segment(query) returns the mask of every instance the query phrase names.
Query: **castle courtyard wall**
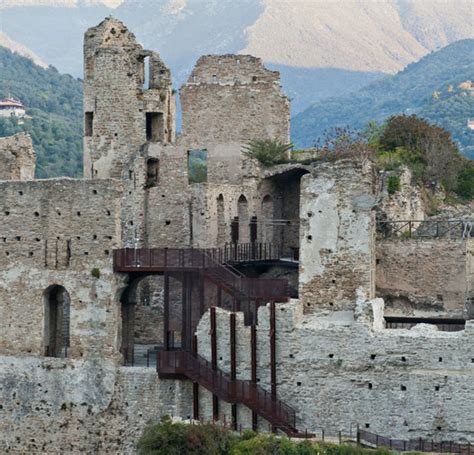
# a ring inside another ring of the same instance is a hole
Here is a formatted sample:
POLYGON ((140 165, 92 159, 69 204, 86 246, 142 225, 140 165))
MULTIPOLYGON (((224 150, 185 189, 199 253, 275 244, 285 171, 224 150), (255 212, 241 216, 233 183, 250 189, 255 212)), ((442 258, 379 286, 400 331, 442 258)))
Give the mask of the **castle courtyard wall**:
POLYGON ((473 268, 474 258, 474 241, 470 239, 454 239, 432 238, 408 239, 396 238, 377 241, 377 264, 376 268, 377 286, 377 294, 386 299, 386 315, 420 316, 433 315, 440 317, 459 317, 464 318, 470 314, 472 302, 474 295, 474 283, 470 275, 473 268))
POLYGON ((0 334, 0 353, 16 355, 45 355, 46 342, 44 337, 45 323, 46 290, 53 285, 64 286, 70 296, 71 356, 77 358, 118 356, 120 321, 119 308, 117 304, 120 289, 124 287, 123 278, 112 272, 112 251, 121 243, 120 220, 121 184, 111 180, 90 181, 66 179, 21 182, 21 181, 0 182, 0 220, 2 227, 0 242, 0 319, 2 323, 0 334), (93 276, 93 268, 98 270, 100 277, 93 276))

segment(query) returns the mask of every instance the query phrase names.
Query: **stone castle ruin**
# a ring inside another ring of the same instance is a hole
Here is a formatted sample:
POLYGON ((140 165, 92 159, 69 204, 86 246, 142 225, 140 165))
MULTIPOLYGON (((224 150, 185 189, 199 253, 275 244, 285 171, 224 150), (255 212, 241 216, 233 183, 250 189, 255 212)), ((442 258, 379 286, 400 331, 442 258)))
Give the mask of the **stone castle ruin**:
POLYGON ((241 152, 250 139, 271 139, 289 143, 290 103, 281 90, 278 73, 265 69, 260 59, 245 55, 201 56, 181 92, 182 133, 176 134, 176 95, 169 70, 156 52, 144 50, 123 24, 111 17, 86 32, 84 47, 84 179, 34 179, 35 153, 26 134, 0 139, 0 452, 5 453, 132 453, 145 424, 167 414, 187 419, 224 421, 233 426, 289 434, 348 432, 356 427, 388 437, 406 440, 420 438, 438 441, 474 442, 474 388, 473 239, 463 234, 463 223, 448 229, 441 221, 435 234, 413 235, 424 221, 409 222, 410 236, 397 234, 397 219, 409 219, 423 211, 408 177, 399 196, 388 197, 382 180, 368 160, 290 162, 265 168, 241 152), (193 178, 194 163, 200 164, 200 179, 193 178), (375 216, 381 209, 385 217, 381 224, 375 216))

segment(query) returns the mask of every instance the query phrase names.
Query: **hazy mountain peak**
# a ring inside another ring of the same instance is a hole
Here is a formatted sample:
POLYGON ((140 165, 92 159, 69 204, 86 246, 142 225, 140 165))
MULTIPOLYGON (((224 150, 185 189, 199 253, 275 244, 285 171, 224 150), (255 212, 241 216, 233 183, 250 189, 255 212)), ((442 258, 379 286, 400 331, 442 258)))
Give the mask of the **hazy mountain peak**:
POLYGON ((30 7, 34 6, 51 7, 70 7, 93 6, 102 5, 111 8, 115 8, 122 4, 124 0, 1 0, 0 9, 5 9, 15 7, 30 7))
POLYGON ((0 32, 0 46, 8 49, 21 55, 29 58, 36 64, 44 68, 49 66, 43 61, 34 53, 26 47, 18 43, 11 39, 5 34, 2 32, 0 32))
POLYGON ((366 71, 379 71, 393 73, 440 46, 444 46, 454 41, 472 36, 472 0, 459 0, 455 2, 416 0, 384 0, 378 1, 356 0, 262 0, 266 8, 254 24, 247 29, 248 43, 243 52, 258 56, 269 62, 300 67, 327 67, 366 71))

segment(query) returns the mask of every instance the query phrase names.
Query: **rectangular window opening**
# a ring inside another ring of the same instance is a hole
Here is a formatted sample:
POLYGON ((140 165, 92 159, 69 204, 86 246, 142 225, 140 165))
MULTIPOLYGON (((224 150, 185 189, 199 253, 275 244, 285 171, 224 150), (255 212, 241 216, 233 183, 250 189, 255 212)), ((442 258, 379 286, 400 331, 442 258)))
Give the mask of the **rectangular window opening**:
POLYGON ((94 113, 92 112, 86 112, 85 115, 85 136, 88 137, 94 136, 93 135, 93 123, 94 113))
POLYGON ((152 142, 157 142, 165 139, 165 128, 164 117, 163 113, 159 112, 146 112, 146 135, 147 141, 152 142))
POLYGON ((151 158, 147 160, 147 172, 146 187, 149 188, 157 186, 159 182, 159 160, 154 158, 151 158))
POLYGON ((208 151, 205 149, 200 149, 196 150, 192 150, 188 151, 188 181, 190 184, 195 183, 206 183, 208 180, 208 151))

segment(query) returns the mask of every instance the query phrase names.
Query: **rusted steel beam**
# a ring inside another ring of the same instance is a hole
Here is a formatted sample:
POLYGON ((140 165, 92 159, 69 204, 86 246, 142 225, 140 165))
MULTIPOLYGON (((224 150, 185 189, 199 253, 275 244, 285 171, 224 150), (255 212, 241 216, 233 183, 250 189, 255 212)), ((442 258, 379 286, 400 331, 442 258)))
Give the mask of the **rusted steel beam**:
POLYGON ((192 339, 193 335, 192 330, 192 312, 193 308, 192 303, 193 274, 189 272, 188 277, 186 299, 186 333, 187 331, 186 338, 186 349, 191 352, 192 339))
MULTIPOLYGON (((193 419, 195 420, 199 420, 199 385, 197 382, 193 382, 193 419)), ((194 356, 197 356, 198 350, 197 336, 193 336, 192 341, 192 352, 194 356)))
MULTIPOLYGON (((211 363, 213 370, 217 370, 217 338, 216 315, 216 308, 211 306, 210 313, 211 339, 211 363)), ((212 406, 213 420, 218 420, 219 416, 219 410, 218 399, 217 395, 213 394, 212 406)))
MULTIPOLYGON (((251 327, 251 381, 253 384, 257 384, 257 332, 255 320, 251 327)), ((252 430, 257 432, 257 413, 252 411, 252 430)))
POLYGON ((276 375, 276 317, 275 302, 271 302, 270 305, 270 352, 271 374, 271 391, 272 397, 276 397, 277 393, 276 386, 277 382, 276 375))
MULTIPOLYGON (((230 317, 230 354, 231 362, 230 375, 230 379, 234 381, 236 380, 236 372, 237 374, 236 367, 237 362, 236 353, 236 314, 231 312, 230 317)), ((232 405, 232 426, 234 430, 237 430, 237 406, 234 402, 232 405)))
POLYGON ((182 317, 181 326, 182 327, 181 332, 181 349, 185 350, 186 348, 187 323, 186 319, 187 315, 186 301, 187 293, 187 286, 188 282, 187 277, 187 273, 182 273, 182 297, 181 301, 182 305, 181 312, 182 317))
POLYGON ((170 339, 169 335, 170 317, 170 301, 169 296, 170 298, 169 287, 170 282, 169 279, 169 274, 165 272, 164 277, 164 331, 163 336, 164 350, 167 351, 170 349, 170 339))

